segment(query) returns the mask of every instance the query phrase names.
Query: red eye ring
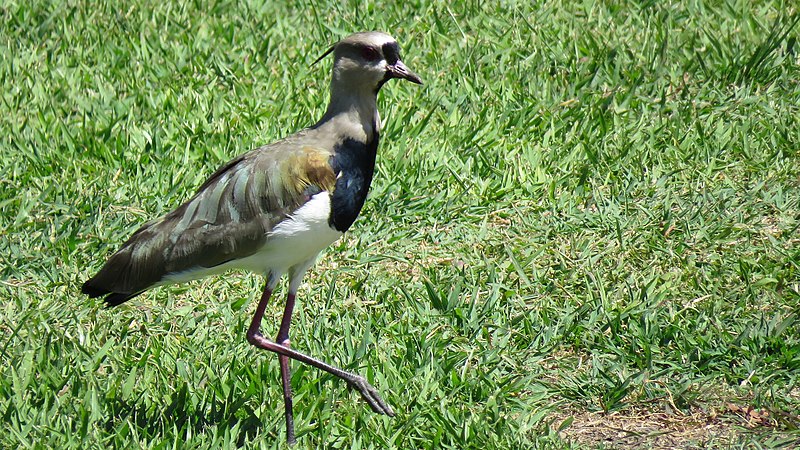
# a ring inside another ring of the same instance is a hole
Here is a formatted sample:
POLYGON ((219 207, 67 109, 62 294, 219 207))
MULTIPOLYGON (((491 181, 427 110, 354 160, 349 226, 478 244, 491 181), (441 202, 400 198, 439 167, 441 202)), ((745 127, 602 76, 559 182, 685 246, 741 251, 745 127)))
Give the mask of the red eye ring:
POLYGON ((370 61, 377 61, 381 59, 380 52, 375 48, 368 46, 362 47, 362 56, 365 60, 370 61))

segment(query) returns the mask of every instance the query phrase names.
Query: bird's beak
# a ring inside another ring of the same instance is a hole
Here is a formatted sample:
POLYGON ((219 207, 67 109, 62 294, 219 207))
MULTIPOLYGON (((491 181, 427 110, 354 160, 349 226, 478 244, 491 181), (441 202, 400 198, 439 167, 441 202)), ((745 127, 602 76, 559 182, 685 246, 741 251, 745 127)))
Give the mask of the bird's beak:
POLYGON ((416 84, 422 85, 423 83, 420 77, 415 73, 409 69, 405 65, 402 61, 398 59, 394 64, 387 66, 387 73, 390 78, 398 78, 407 80, 416 84))

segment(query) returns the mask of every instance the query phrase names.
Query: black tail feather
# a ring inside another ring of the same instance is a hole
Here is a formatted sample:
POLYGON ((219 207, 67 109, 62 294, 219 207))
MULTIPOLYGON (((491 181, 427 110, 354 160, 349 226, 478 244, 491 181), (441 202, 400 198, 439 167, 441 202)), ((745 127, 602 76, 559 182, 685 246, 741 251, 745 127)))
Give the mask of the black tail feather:
POLYGON ((140 293, 129 294, 123 293, 112 293, 104 299, 107 308, 117 306, 140 294, 140 293))
POLYGON ((113 292, 105 288, 93 284, 93 279, 90 279, 83 284, 81 290, 82 292, 92 298, 102 297, 105 296, 104 301, 106 303, 106 307, 113 307, 121 304, 134 297, 139 295, 142 291, 134 293, 127 293, 113 292))
POLYGON ((82 285, 81 292, 86 295, 87 295, 91 298, 94 298, 109 294, 111 292, 105 289, 100 287, 93 284, 92 283, 93 280, 88 280, 82 285))

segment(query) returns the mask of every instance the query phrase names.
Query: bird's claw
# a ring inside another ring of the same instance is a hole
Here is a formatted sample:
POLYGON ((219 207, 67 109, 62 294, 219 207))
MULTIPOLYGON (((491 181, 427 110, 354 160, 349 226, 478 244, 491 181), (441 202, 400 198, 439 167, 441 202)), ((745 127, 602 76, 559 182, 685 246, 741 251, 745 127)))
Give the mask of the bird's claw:
POLYGON ((395 416, 394 412, 391 408, 380 396, 376 388, 369 384, 365 378, 361 376, 357 376, 348 382, 348 386, 349 388, 358 390, 363 398, 375 413, 387 415, 391 417, 395 416))

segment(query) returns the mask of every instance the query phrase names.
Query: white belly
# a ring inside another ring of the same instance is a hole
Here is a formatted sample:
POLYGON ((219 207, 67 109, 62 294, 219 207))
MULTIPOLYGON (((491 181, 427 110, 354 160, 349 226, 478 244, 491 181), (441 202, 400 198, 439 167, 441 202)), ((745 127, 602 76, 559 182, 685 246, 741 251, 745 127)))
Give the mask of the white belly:
POLYGON ((266 244, 255 253, 245 258, 230 261, 212 268, 198 268, 167 275, 160 285, 186 281, 224 272, 230 269, 243 269, 262 274, 272 272, 276 275, 280 275, 297 265, 309 265, 321 251, 344 234, 332 228, 328 222, 331 207, 330 194, 324 191, 315 195, 288 218, 276 226, 269 234, 266 244))
POLYGON ((291 216, 279 224, 269 233, 266 245, 256 253, 238 262, 230 262, 239 267, 260 272, 275 271, 283 273, 289 268, 315 259, 320 252, 344 234, 330 227, 329 222, 331 206, 330 196, 328 192, 324 191, 315 195, 291 216))

